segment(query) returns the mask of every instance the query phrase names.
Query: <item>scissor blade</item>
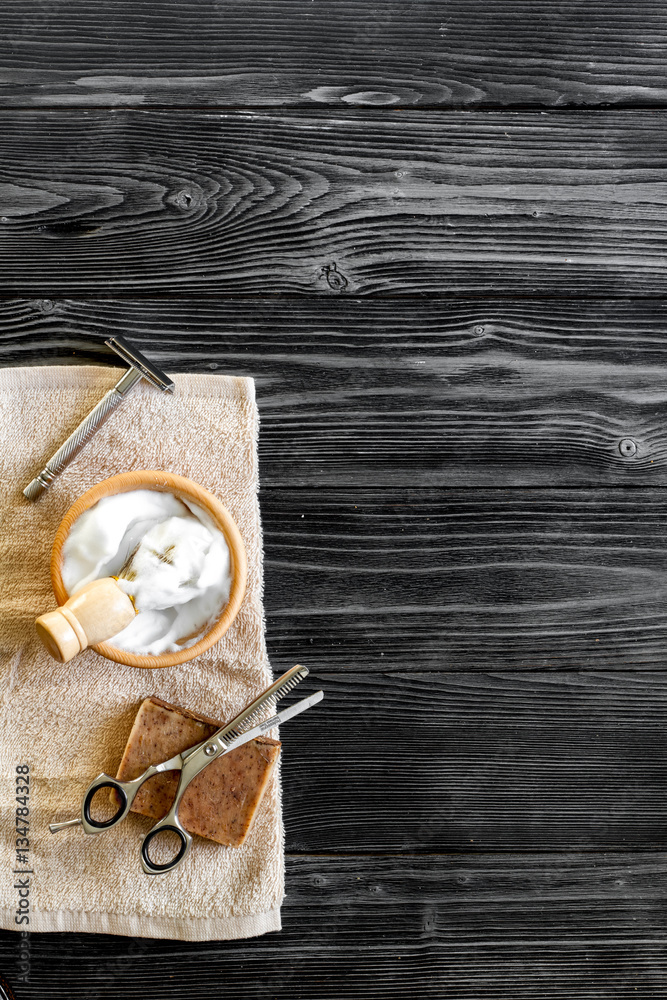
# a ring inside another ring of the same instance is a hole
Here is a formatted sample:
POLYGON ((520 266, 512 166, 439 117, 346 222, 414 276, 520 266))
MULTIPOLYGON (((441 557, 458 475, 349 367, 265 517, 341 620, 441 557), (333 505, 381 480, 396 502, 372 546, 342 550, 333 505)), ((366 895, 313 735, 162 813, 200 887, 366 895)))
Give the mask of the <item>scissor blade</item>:
POLYGON ((308 697, 284 709, 269 719, 259 724, 252 729, 244 733, 233 742, 227 745, 229 752, 262 735, 268 730, 289 720, 321 701, 324 696, 324 692, 320 690, 308 697))
POLYGON ((240 735, 256 722, 266 705, 272 698, 277 701, 284 697, 303 679, 309 674, 308 668, 301 665, 295 665, 273 683, 230 722, 215 734, 227 744, 236 741, 240 735))

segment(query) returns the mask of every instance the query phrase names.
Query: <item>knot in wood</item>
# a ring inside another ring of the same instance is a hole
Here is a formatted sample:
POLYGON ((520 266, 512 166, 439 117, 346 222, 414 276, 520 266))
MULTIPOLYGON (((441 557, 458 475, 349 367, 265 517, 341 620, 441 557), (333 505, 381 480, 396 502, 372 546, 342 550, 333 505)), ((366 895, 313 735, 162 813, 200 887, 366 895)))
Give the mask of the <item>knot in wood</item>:
POLYGON ((199 200, 195 191, 187 188, 184 188, 172 194, 167 199, 168 203, 175 208, 184 212, 197 207, 199 200))
POLYGON ((331 289, 338 291, 342 291, 347 287, 348 283, 347 279, 342 273, 338 271, 336 263, 331 263, 322 267, 319 277, 326 278, 328 284, 331 289))

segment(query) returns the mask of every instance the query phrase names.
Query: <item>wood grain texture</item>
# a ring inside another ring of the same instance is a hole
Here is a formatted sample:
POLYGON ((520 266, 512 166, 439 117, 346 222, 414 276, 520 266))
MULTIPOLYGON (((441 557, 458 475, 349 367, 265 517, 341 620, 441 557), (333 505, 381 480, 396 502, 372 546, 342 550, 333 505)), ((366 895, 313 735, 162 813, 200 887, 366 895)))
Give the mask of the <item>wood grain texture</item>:
POLYGON ((505 480, 555 483, 568 477, 566 458, 577 455, 588 478, 621 483, 663 481, 665 448, 662 421, 664 373, 663 309, 650 303, 587 307, 524 303, 492 310, 472 303, 425 307, 419 331, 413 331, 414 308, 386 303, 286 304, 200 303, 196 309, 184 304, 121 303, 51 303, 46 314, 32 303, 6 302, 0 325, 4 361, 102 359, 99 343, 81 334, 127 333, 163 367, 256 374, 262 422, 260 460, 267 566, 268 637, 272 654, 288 660, 305 649, 329 668, 481 669, 501 664, 512 669, 607 666, 613 669, 663 666, 667 652, 664 636, 665 507, 661 491, 525 490, 520 492, 414 489, 419 483, 469 481, 471 488, 505 480), (448 425, 432 420, 447 370, 461 372, 460 389, 451 378, 447 390, 477 418, 473 433, 451 406, 448 425), (626 427, 640 443, 639 459, 624 459, 617 447, 626 427), (656 429, 647 454, 636 431, 642 420, 656 429), (520 430, 532 418, 538 447, 526 449, 520 430), (589 446, 595 432, 607 435, 606 451, 589 446), (582 436, 568 438, 575 408, 582 436), (491 332, 474 336, 475 320, 483 320, 491 332), (517 416, 513 428, 497 408, 517 416), (535 406, 541 391, 549 407, 535 406), (508 377, 519 368, 524 378, 508 377))
POLYGON ((490 0, 400 3, 396 0, 339 2, 286 0, 166 2, 162 0, 113 0, 105 5, 103 29, 98 9, 85 0, 68 0, 68 4, 5 0, 0 58, 2 69, 0 100, 3 106, 78 105, 320 105, 358 106, 543 105, 655 104, 665 102, 667 19, 664 7, 652 0, 628 6, 615 0, 595 0, 586 4, 490 0))
POLYGON ((667 112, 529 113, 545 107, 667 107, 666 12, 652 0, 561 3, 325 0, 109 2, 101 14, 86 0, 3 4, 0 46, 0 364, 100 361, 102 335, 125 333, 167 369, 253 374, 259 385, 269 651, 276 671, 303 658, 326 700, 283 733, 288 871, 283 933, 248 941, 200 944, 80 935, 32 936, 29 985, 17 983, 19 936, 0 931, 0 967, 21 1000, 177 1000, 186 995, 294 1000, 449 998, 465 1000, 665 998, 666 675, 665 608, 665 356, 667 112), (518 113, 448 113, 446 108, 524 108, 518 113))
POLYGON ((287 850, 307 852, 458 852, 581 849, 664 850, 667 822, 664 788, 667 771, 667 680, 663 672, 616 674, 602 668, 597 672, 469 673, 464 674, 389 672, 382 675, 320 673, 316 659, 304 658, 325 695, 323 702, 282 734, 287 850))
POLYGON ((0 299, 0 364, 119 363, 103 343, 104 336, 124 334, 166 371, 193 371, 249 375, 255 378, 262 423, 260 442, 261 475, 263 486, 401 487, 659 485, 667 484, 667 310, 664 300, 607 301, 391 300, 328 297, 263 299, 128 300, 0 299), (629 439, 636 451, 623 452, 629 439))
POLYGON ((267 626, 270 653, 288 665, 308 652, 316 662, 338 669, 477 670, 501 666, 517 670, 566 668, 638 669, 646 666, 662 670, 667 660, 667 548, 667 506, 663 490, 481 491, 353 491, 272 489, 261 496, 265 537, 267 626))
POLYGON ((465 1000, 527 998, 597 1000, 664 997, 665 968, 664 939, 666 868, 662 853, 638 853, 630 859, 598 854, 594 859, 570 854, 463 859, 433 855, 427 858, 316 857, 287 859, 288 894, 283 908, 284 931, 248 941, 198 944, 89 935, 33 935, 30 939, 31 983, 16 984, 18 935, 0 932, 3 972, 22 1000, 112 1000, 141 997, 145 1000, 176 1000, 190 994, 258 1000, 337 1000, 342 996, 400 1000, 411 994, 435 1000, 444 996, 465 1000))
POLYGON ((667 290, 667 186, 663 175, 667 148, 667 113, 599 112, 593 118, 575 114, 411 113, 409 117, 372 111, 340 120, 328 114, 283 116, 255 113, 50 111, 0 113, 0 259, 5 295, 160 291, 179 294, 440 295, 466 292, 597 296, 664 295, 667 290))

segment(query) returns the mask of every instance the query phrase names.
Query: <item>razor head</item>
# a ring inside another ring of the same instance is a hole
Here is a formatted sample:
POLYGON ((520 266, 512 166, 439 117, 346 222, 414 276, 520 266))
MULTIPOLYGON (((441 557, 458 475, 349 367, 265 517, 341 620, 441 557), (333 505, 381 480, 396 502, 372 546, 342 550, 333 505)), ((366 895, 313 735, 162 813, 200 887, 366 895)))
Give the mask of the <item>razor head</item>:
POLYGON ((105 340, 105 344, 118 354, 121 358, 138 371, 155 386, 163 391, 173 393, 175 387, 173 381, 163 372, 145 357, 123 337, 118 336, 105 340))

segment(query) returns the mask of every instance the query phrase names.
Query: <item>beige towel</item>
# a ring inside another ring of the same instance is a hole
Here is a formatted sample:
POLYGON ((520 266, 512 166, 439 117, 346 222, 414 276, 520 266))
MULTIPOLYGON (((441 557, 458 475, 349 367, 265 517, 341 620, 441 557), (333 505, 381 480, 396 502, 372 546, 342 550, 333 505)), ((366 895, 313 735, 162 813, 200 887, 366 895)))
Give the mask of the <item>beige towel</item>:
POLYGON ((24 498, 21 491, 84 415, 119 378, 118 369, 92 365, 0 369, 0 427, 2 431, 2 616, 0 620, 0 695, 2 706, 0 801, 2 805, 0 901, 1 927, 14 930, 93 932, 199 941, 248 937, 279 929, 283 884, 283 837, 278 776, 274 776, 245 846, 233 850, 196 837, 182 866, 168 874, 151 878, 140 871, 139 845, 152 820, 132 814, 114 830, 88 837, 77 827, 51 836, 47 824, 78 816, 84 789, 99 772, 115 773, 138 706, 149 694, 215 718, 228 719, 272 679, 264 642, 262 595, 262 545, 257 494, 257 416, 252 379, 202 375, 177 375, 175 396, 165 395, 145 382, 139 384, 47 493, 34 504, 24 498), (154 670, 137 669, 110 662, 89 649, 68 664, 58 664, 43 651, 34 633, 34 617, 55 606, 49 575, 50 552, 56 528, 69 506, 90 486, 121 471, 141 469, 164 469, 193 479, 220 498, 237 522, 246 545, 249 567, 247 594, 238 617, 221 641, 198 659, 176 667, 154 670), (11 871, 16 850, 13 826, 15 769, 24 762, 30 765, 30 926, 14 923, 20 894, 11 871))

